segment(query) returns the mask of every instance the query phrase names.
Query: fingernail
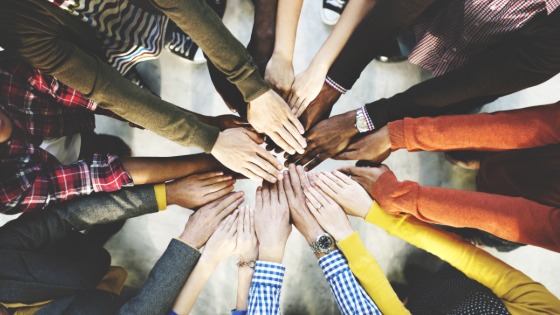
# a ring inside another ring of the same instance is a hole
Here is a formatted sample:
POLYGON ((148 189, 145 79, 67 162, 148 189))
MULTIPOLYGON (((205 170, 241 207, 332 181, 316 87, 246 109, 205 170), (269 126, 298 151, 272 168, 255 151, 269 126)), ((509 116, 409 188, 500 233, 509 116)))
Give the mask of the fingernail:
POLYGON ((283 168, 283 166, 281 164, 277 164, 276 168, 279 170, 282 170, 283 168))
POLYGON ((269 180, 271 183, 274 183, 278 180, 274 177, 270 177, 269 180))

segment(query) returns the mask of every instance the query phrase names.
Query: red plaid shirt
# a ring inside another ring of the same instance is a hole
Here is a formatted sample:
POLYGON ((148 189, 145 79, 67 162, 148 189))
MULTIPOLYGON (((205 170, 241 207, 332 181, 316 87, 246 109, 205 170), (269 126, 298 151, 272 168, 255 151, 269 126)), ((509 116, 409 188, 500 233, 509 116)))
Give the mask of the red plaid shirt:
POLYGON ((501 40, 508 34, 520 29, 537 14, 545 11, 549 14, 558 8, 560 0, 456 0, 450 2, 445 8, 434 17, 427 21, 414 26, 414 30, 417 41, 416 45, 409 57, 410 62, 416 64, 438 76, 446 73, 461 66, 493 45, 501 40))
POLYGON ((38 70, 11 59, 0 60, 0 108, 13 122, 13 131, 9 140, 0 144, 0 212, 10 214, 41 209, 51 204, 62 202, 79 196, 101 191, 109 192, 117 190, 124 186, 132 185, 132 179, 123 167, 118 157, 113 155, 94 154, 91 161, 80 160, 68 165, 63 165, 53 156, 39 146, 45 138, 55 138, 93 130, 95 126, 95 118, 93 112, 97 105, 80 93, 64 85, 51 76, 43 74, 38 70))

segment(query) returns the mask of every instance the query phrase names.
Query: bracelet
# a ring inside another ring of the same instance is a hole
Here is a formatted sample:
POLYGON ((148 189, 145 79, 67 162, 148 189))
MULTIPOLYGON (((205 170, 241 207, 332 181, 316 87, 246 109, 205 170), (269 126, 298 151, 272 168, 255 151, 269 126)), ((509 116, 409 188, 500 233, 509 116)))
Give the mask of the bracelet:
POLYGON ((239 268, 244 267, 246 266, 251 268, 255 268, 256 262, 255 260, 251 260, 249 261, 240 261, 237 263, 237 267, 239 268))

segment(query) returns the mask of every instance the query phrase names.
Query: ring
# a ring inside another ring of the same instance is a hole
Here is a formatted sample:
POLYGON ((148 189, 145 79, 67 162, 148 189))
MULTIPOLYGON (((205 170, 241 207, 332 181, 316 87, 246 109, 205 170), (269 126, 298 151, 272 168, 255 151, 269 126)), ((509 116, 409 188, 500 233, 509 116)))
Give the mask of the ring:
POLYGON ((316 209, 318 210, 316 211, 320 211, 323 207, 324 208, 322 205, 316 209))

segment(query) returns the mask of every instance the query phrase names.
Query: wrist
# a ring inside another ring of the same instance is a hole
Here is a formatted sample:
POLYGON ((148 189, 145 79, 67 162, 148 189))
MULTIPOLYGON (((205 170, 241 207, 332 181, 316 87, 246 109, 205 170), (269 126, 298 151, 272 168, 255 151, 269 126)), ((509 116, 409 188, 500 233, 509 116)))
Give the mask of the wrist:
POLYGON ((313 71, 315 73, 319 73, 322 75, 326 76, 330 67, 330 64, 322 60, 318 59, 313 59, 309 67, 309 69, 313 71))
POLYGON ((204 250, 201 255, 199 261, 202 265, 204 269, 209 270, 214 270, 222 259, 220 259, 220 257, 219 253, 212 253, 206 250, 204 250))
POLYGON ((277 49, 275 49, 272 55, 271 59, 274 59, 275 61, 286 62, 291 64, 293 61, 293 52, 285 51, 281 49, 275 50, 277 49))
POLYGON ((276 263, 281 264, 283 259, 285 247, 281 247, 261 246, 259 249, 259 255, 258 260, 263 261, 272 262, 276 263))
POLYGON ((176 197, 177 195, 176 188, 177 184, 173 182, 171 182, 165 184, 165 193, 166 197, 167 205, 175 205, 176 203, 175 195, 176 197))
POLYGON ((359 131, 356 126, 356 113, 355 109, 340 115, 342 116, 344 121, 343 126, 345 134, 349 137, 353 137, 358 134, 359 134, 359 131))
MULTIPOLYGON (((345 227, 336 231, 336 233, 331 233, 332 237, 334 238, 336 242, 339 242, 345 239, 353 233, 354 233, 354 229, 349 225, 345 227)), ((367 211, 366 214, 364 215, 367 215, 367 211)))
POLYGON ((205 241, 204 243, 203 241, 196 238, 195 236, 191 235, 193 233, 189 233, 185 231, 179 236, 179 239, 193 248, 197 250, 200 250, 201 247, 204 246, 205 241))
POLYGON ((322 228, 318 227, 317 227, 308 232, 304 235, 304 236, 308 244, 310 245, 321 235, 325 233, 325 232, 322 228))

